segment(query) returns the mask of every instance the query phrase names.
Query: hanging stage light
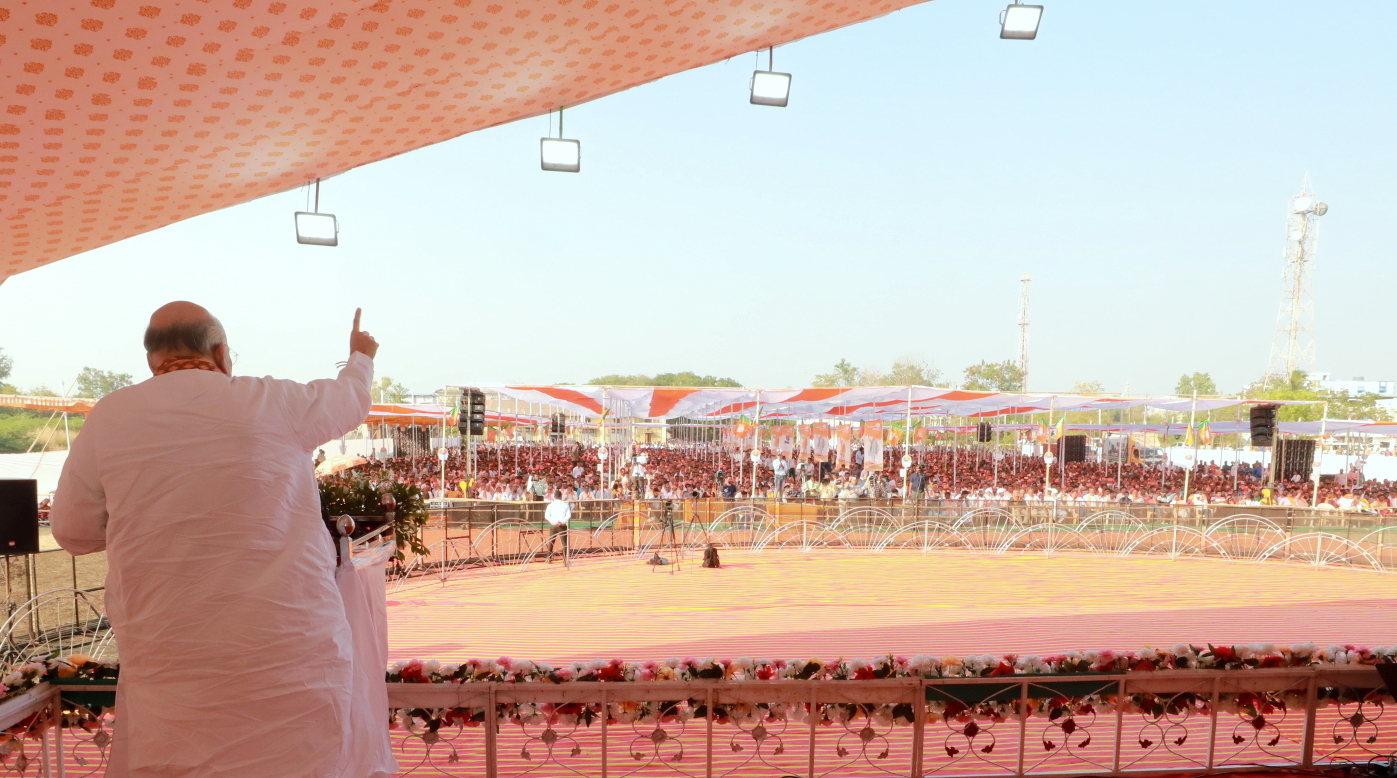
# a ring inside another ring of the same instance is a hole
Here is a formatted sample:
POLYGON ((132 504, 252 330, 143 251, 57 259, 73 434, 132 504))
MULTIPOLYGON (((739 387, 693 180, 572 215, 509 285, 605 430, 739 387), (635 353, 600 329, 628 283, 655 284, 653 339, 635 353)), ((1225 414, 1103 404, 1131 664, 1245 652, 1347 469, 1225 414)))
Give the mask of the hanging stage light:
POLYGON ((545 138, 541 140, 541 165, 543 170, 561 172, 580 172, 580 142, 576 140, 545 138))
POLYGON ((791 80, 791 74, 766 71, 755 71, 752 78, 751 95, 750 100, 751 104, 781 107, 787 107, 791 80))
POLYGON ((297 242, 301 244, 328 246, 337 246, 338 226, 336 216, 318 212, 320 180, 316 178, 315 187, 315 208, 313 212, 298 211, 294 213, 295 218, 297 242))
POLYGON ((769 49, 768 69, 754 71, 751 83, 750 104, 783 107, 787 107, 792 76, 788 73, 773 72, 772 63, 772 50, 769 49))
POLYGON ((549 137, 541 139, 541 167, 545 171, 580 173, 580 140, 563 139, 563 111, 561 107, 558 112, 559 118, 558 138, 549 137))
POLYGON ((1002 28, 1000 38, 1005 39, 1015 39, 1032 40, 1036 37, 1044 6, 1038 5, 1024 5, 1016 2, 1008 7, 1001 16, 1002 28))

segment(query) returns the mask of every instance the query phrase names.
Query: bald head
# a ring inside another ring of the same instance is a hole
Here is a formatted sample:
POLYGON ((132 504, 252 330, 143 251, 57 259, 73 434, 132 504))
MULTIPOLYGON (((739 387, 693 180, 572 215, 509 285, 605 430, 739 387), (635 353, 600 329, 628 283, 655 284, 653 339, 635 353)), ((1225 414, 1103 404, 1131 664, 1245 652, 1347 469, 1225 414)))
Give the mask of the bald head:
POLYGON ((187 301, 177 301, 162 306, 153 313, 144 337, 144 345, 152 372, 165 360, 177 358, 201 358, 210 360, 230 375, 231 367, 228 360, 225 332, 220 322, 201 306, 187 301))

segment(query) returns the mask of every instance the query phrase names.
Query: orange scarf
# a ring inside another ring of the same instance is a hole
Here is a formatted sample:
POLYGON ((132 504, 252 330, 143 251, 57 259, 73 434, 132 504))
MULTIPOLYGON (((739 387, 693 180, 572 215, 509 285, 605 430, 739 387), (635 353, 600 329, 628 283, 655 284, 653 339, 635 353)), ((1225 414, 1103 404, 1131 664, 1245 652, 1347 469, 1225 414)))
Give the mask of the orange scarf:
POLYGON ((221 369, 212 361, 201 358, 173 358, 163 361, 155 370, 153 375, 158 376, 175 371, 195 369, 222 373, 221 369))

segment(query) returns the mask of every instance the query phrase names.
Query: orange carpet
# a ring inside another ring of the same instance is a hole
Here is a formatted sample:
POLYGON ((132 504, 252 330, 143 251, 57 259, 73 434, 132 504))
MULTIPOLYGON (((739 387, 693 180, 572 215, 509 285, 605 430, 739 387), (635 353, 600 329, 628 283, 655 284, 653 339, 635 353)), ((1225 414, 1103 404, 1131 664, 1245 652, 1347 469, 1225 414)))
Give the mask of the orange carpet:
POLYGON ((1397 641, 1397 578, 1377 572, 1212 560, 1070 556, 1006 556, 959 553, 726 553, 720 570, 701 569, 694 558, 673 573, 632 560, 587 560, 571 566, 537 564, 460 573, 446 584, 428 578, 389 592, 390 656, 453 659, 506 656, 544 661, 602 658, 660 659, 672 656, 863 657, 890 652, 901 654, 1048 653, 1072 649, 1133 649, 1179 643, 1313 642, 1382 645, 1397 641))

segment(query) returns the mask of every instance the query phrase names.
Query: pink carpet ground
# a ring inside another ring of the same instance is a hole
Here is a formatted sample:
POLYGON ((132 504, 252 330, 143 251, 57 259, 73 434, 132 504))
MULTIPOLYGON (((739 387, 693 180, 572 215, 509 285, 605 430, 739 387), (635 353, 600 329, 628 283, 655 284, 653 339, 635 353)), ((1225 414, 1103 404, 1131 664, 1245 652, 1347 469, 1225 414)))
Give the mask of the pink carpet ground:
POLYGON ((694 558, 673 574, 632 560, 591 560, 567 567, 543 564, 461 573, 445 584, 429 578, 389 593, 390 655, 395 659, 418 657, 447 660, 504 656, 549 661, 598 658, 661 659, 672 656, 852 657, 885 654, 1047 653, 1071 649, 1134 649, 1180 643, 1304 642, 1380 645, 1397 642, 1397 576, 1373 572, 1213 560, 1079 556, 1005 556, 958 553, 727 553, 722 570, 701 569, 694 558))

